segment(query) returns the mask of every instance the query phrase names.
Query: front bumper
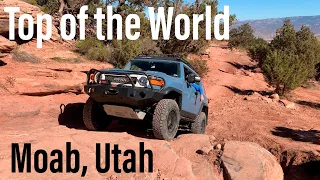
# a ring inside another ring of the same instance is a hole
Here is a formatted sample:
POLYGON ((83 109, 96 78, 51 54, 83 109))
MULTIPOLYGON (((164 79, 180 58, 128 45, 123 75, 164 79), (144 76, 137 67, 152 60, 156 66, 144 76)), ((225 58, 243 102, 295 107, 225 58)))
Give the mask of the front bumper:
POLYGON ((108 104, 118 105, 131 107, 135 107, 148 106, 160 101, 163 98, 164 94, 163 94, 158 90, 148 88, 128 87, 111 87, 111 85, 99 84, 91 84, 89 85, 85 85, 84 88, 85 92, 94 100, 101 103, 108 104))

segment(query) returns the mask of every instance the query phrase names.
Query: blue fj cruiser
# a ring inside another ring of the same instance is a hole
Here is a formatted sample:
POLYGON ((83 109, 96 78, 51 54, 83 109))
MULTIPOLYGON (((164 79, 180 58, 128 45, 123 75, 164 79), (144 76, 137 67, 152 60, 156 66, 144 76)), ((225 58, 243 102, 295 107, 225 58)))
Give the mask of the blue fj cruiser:
POLYGON ((154 136, 159 139, 166 140, 172 140, 176 135, 179 128, 183 126, 189 128, 192 133, 200 134, 204 134, 208 121, 208 100, 204 91, 204 100, 200 102, 200 95, 191 84, 195 83, 203 87, 201 79, 189 63, 183 59, 179 57, 171 55, 141 55, 132 60, 122 69, 100 70, 93 69, 88 72, 87 84, 85 86, 85 92, 90 96, 84 107, 83 115, 84 123, 89 130, 102 130, 106 128, 115 117, 127 119, 133 119, 144 120, 151 123, 154 136))

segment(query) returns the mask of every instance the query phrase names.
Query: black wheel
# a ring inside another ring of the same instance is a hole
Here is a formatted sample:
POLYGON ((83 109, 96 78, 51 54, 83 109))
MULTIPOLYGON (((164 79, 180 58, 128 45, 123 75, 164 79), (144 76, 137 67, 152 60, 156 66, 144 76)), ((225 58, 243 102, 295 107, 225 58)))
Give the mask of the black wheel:
POLYGON ((206 114, 203 112, 201 112, 194 122, 191 125, 191 132, 195 134, 205 134, 206 126, 206 114))
POLYGON ((91 98, 89 98, 84 106, 83 113, 83 120, 86 127, 87 128, 92 131, 98 131, 106 129, 109 125, 110 125, 111 121, 101 106, 91 98))
POLYGON ((153 132, 155 137, 159 139, 166 140, 172 140, 176 135, 178 131, 180 120, 180 110, 176 101, 169 99, 162 99, 157 105, 155 109, 152 124, 153 132))

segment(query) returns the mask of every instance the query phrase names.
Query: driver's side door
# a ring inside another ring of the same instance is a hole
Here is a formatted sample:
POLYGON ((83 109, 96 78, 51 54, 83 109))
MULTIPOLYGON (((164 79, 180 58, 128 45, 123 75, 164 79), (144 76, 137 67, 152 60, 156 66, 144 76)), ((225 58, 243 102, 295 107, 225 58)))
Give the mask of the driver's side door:
POLYGON ((197 112, 195 111, 196 95, 195 96, 196 91, 194 87, 193 87, 187 82, 186 77, 188 73, 192 72, 189 68, 185 67, 184 68, 184 76, 183 92, 182 105, 181 110, 182 108, 181 114, 182 116, 187 117, 191 119, 193 119, 197 116, 197 112))

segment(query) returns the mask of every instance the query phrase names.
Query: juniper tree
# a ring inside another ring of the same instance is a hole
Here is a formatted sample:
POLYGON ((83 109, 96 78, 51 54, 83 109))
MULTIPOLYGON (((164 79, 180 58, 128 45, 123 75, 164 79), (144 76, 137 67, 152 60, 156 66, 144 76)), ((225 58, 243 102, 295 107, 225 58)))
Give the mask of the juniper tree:
POLYGON ((270 49, 266 55, 265 59, 261 59, 261 66, 266 78, 270 84, 276 86, 276 92, 282 95, 290 90, 298 87, 307 80, 315 75, 315 70, 316 64, 320 62, 320 44, 318 40, 311 31, 308 27, 304 26, 297 32, 295 31, 294 27, 290 22, 290 20, 286 19, 283 26, 279 29, 278 28, 276 36, 271 42, 269 47, 270 49))

